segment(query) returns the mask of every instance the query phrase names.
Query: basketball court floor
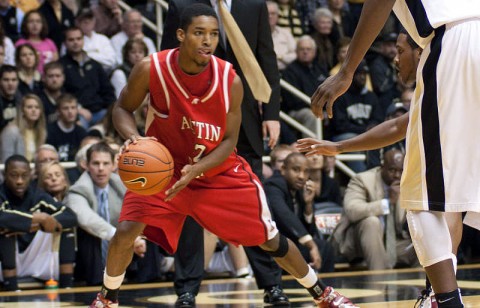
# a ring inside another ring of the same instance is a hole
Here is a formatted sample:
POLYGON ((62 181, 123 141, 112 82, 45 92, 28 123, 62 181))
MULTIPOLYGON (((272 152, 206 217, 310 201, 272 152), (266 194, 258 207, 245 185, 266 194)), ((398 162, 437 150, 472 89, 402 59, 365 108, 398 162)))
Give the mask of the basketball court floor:
MULTIPOLYGON (((360 307, 413 308, 418 295, 424 284, 424 275, 422 269, 398 269, 400 270, 340 272, 320 275, 324 281, 355 301, 360 307)), ((232 308, 269 307, 262 302, 262 292, 257 289, 253 278, 241 279, 210 279, 204 281, 197 299, 197 307, 202 308, 225 307, 232 308)), ((1 308, 85 307, 92 301, 99 287, 77 287, 52 291, 40 289, 26 290, 19 292, 0 292, 0 304, 1 308)), ((165 307, 172 307, 176 298, 171 282, 145 284, 128 284, 123 286, 120 295, 120 303, 122 308, 165 307)), ((465 307, 480 307, 480 264, 460 266, 458 272, 458 280, 464 296, 465 307)), ((296 281, 289 276, 284 276, 284 288, 292 303, 292 307, 315 307, 306 291, 299 286, 296 281)))

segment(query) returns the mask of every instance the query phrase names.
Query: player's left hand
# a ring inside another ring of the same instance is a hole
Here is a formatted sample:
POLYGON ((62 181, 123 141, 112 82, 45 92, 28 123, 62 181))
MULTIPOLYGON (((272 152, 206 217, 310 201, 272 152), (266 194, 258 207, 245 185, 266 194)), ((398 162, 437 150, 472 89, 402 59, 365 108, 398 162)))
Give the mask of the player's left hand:
POLYGON ((274 149, 272 148, 277 144, 280 133, 280 122, 275 120, 268 120, 262 122, 262 129, 263 137, 264 139, 268 137, 269 139, 268 145, 270 149, 274 149))
POLYGON ((196 171, 195 165, 185 165, 182 169, 181 173, 182 175, 180 179, 169 189, 166 192, 166 196, 165 201, 169 201, 174 198, 177 194, 189 184, 191 180, 192 180, 201 174, 196 171))
POLYGON ((134 248, 133 246, 134 253, 140 257, 144 257, 147 250, 146 241, 142 237, 138 236, 137 237, 134 242, 134 248))
POLYGON ((119 156, 125 152, 126 151, 128 151, 128 146, 131 144, 135 144, 139 141, 137 140, 153 140, 157 141, 157 138, 150 136, 144 137, 137 134, 132 134, 129 138, 125 140, 125 141, 119 150, 119 156))
POLYGON ((342 70, 335 75, 331 76, 324 81, 317 89, 314 93, 311 99, 311 108, 313 113, 318 117, 322 119, 324 118, 323 113, 323 108, 326 107, 327 114, 329 118, 332 118, 333 114, 332 108, 334 103, 338 97, 346 92, 352 83, 352 79, 353 75, 350 75, 342 70))

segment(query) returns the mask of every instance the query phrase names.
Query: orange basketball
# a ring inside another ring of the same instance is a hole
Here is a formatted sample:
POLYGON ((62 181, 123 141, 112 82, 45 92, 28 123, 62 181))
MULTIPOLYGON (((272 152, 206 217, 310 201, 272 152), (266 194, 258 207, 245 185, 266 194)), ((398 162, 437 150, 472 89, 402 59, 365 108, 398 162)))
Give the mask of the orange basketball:
POLYGON ((130 190, 138 194, 145 195, 150 195, 155 194, 163 190, 169 183, 173 175, 174 169, 174 164, 172 156, 166 147, 157 141, 146 139, 139 139, 136 144, 130 144, 127 151, 122 154, 119 158, 118 167, 118 172, 125 186, 130 190))

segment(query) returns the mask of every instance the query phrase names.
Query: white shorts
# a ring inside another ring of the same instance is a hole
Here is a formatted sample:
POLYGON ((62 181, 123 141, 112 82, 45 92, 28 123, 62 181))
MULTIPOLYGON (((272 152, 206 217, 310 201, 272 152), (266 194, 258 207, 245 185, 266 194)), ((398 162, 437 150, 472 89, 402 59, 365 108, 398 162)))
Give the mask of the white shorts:
POLYGON ((401 184, 401 202, 403 207, 412 210, 428 210, 454 212, 462 212, 467 211, 480 212, 480 56, 480 45, 477 40, 480 36, 480 19, 470 19, 440 27, 435 30, 435 36, 423 51, 417 72, 417 85, 411 105, 409 125, 407 132, 407 150, 401 184))

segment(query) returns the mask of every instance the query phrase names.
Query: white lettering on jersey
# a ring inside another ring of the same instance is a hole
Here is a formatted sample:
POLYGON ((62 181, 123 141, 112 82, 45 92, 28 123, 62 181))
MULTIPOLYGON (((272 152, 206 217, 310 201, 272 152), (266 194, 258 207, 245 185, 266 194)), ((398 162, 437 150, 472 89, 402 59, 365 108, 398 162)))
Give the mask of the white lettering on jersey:
POLYGON ((202 139, 211 141, 218 142, 220 138, 221 128, 220 126, 216 126, 211 124, 192 120, 193 119, 188 119, 184 116, 182 119, 181 130, 186 130, 186 129, 194 131, 198 139, 202 139))

